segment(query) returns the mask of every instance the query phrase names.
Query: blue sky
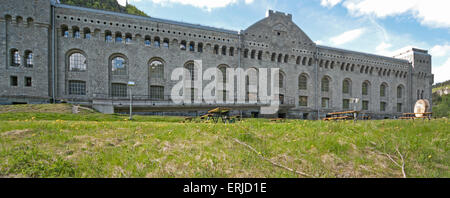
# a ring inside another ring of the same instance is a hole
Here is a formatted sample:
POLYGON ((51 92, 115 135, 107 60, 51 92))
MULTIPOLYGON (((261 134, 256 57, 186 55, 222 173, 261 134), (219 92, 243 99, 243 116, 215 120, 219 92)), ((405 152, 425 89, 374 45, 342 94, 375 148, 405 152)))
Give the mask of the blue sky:
MULTIPOLYGON (((265 17, 267 10, 274 10, 292 14, 294 22, 317 44, 388 56, 392 56, 398 51, 410 47, 415 47, 428 50, 433 57, 433 72, 435 76, 435 82, 441 82, 450 79, 450 11, 450 0, 445 0, 128 0, 132 4, 152 17, 168 19, 234 30, 243 30, 254 23, 265 17)), ((126 0, 117 0, 122 4, 126 0)))

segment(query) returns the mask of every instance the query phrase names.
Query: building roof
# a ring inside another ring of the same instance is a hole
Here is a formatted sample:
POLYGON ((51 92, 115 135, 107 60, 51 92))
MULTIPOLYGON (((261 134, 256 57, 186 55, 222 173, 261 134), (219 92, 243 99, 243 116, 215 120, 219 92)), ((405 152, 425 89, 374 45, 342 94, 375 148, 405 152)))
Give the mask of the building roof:
POLYGON ((219 28, 200 25, 170 20, 151 17, 140 16, 128 14, 109 11, 95 9, 62 4, 57 3, 52 1, 52 5, 58 8, 62 8, 78 10, 83 11, 92 12, 102 14, 112 15, 117 16, 129 18, 141 20, 146 20, 154 22, 171 24, 173 25, 177 25, 186 27, 199 29, 204 30, 214 31, 224 33, 236 35, 240 33, 238 31, 230 30, 219 28))

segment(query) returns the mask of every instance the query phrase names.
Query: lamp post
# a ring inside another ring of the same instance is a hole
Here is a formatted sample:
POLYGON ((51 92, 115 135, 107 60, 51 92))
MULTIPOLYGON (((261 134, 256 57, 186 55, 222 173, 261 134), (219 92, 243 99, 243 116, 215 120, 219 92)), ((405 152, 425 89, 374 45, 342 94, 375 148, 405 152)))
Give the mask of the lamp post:
POLYGON ((136 85, 136 83, 132 81, 129 81, 127 85, 128 85, 130 94, 130 118, 128 119, 132 120, 132 87, 136 85))

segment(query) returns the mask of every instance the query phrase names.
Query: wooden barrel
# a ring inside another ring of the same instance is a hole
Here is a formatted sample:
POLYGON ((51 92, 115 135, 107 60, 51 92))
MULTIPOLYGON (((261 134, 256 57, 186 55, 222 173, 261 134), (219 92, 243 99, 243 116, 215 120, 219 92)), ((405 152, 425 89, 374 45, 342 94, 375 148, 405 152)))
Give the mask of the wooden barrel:
POLYGON ((414 107, 414 112, 416 117, 423 117, 424 115, 423 113, 429 112, 428 111, 430 107, 429 101, 425 99, 422 99, 417 101, 414 107))

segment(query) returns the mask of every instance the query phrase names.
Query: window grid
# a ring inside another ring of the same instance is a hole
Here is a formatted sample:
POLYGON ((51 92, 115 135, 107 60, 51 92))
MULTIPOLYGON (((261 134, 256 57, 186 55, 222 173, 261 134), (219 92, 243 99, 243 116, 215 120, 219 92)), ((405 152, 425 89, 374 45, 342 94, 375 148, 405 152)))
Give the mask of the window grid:
POLYGON ((33 67, 33 53, 31 52, 27 52, 26 57, 26 66, 29 67, 33 67))
POLYGON ((321 104, 323 105, 321 105, 322 107, 323 108, 329 108, 329 98, 322 98, 321 104))
POLYGON ((86 59, 84 55, 80 53, 74 53, 70 55, 69 60, 69 70, 72 71, 85 71, 86 69, 86 59))
POLYGON ((348 99, 343 99, 343 109, 349 109, 350 107, 350 100, 348 99))
POLYGON ((369 108, 369 101, 363 101, 362 104, 362 109, 364 110, 368 110, 369 108))
POLYGON ((153 100, 164 100, 164 87, 162 86, 150 86, 150 98, 153 100))
POLYGON ((321 91, 324 92, 328 92, 329 90, 329 80, 327 78, 323 78, 322 80, 321 87, 321 91))
POLYGON ((111 88, 113 89, 111 91, 112 97, 127 97, 127 85, 125 84, 113 83, 111 88))
POLYGON ((18 50, 12 50, 12 66, 19 66, 21 61, 21 59, 20 54, 18 50))
POLYGON ((363 83, 362 86, 362 95, 368 95, 368 83, 363 83))
POLYGON ((126 75, 127 73, 126 63, 124 58, 120 57, 114 57, 112 61, 112 75, 126 75))
POLYGON ((299 78, 299 89, 302 90, 307 90, 307 77, 303 75, 302 74, 299 78))
POLYGON ((308 98, 307 96, 299 96, 299 106, 307 107, 305 106, 307 106, 308 98))
POLYGON ((386 102, 380 102, 380 111, 385 111, 386 109, 386 102))
POLYGON ((150 64, 150 68, 151 76, 149 76, 153 79, 164 79, 164 66, 162 62, 160 61, 152 61, 150 64))
POLYGON ((83 81, 69 81, 69 95, 86 95, 86 83, 83 81))

